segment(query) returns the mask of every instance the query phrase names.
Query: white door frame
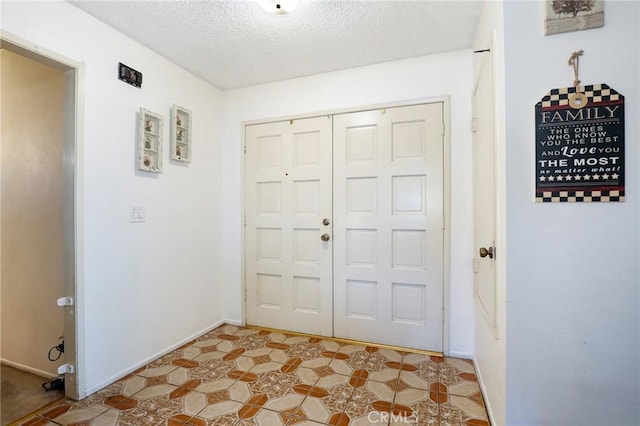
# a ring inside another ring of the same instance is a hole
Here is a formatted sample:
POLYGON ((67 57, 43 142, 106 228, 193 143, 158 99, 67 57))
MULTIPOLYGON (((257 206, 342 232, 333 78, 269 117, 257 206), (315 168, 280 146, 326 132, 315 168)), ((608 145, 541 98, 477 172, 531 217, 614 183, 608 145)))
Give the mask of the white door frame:
POLYGON ((64 307, 65 339, 65 361, 74 366, 74 373, 65 375, 66 397, 78 400, 86 397, 85 366, 84 291, 84 222, 83 199, 84 187, 83 183, 84 133, 84 91, 85 73, 84 64, 57 53, 41 47, 36 44, 0 29, 0 47, 41 63, 64 71, 64 100, 65 116, 63 138, 63 168, 64 242, 64 293, 59 297, 72 297, 74 306, 64 307))
MULTIPOLYGON (((505 229, 500 221, 500 194, 501 182, 499 168, 499 158, 498 134, 499 130, 495 119, 498 115, 496 99, 496 59, 493 53, 497 51, 495 33, 492 33, 486 46, 488 56, 480 57, 479 72, 475 77, 472 93, 472 110, 473 120, 476 120, 475 98, 483 71, 485 66, 491 66, 492 102, 492 112, 494 119, 492 123, 494 150, 493 154, 494 168, 493 172, 494 188, 494 198, 492 203, 494 210, 494 242, 496 250, 496 254, 493 278, 494 279, 493 318, 489 317, 483 306, 480 307, 481 314, 494 337, 498 339, 501 333, 500 326, 500 310, 498 305, 500 300, 500 288, 501 272, 506 263, 504 258, 505 252, 504 248, 506 244, 502 241, 500 229, 505 229)), ((476 200, 478 196, 474 181, 473 192, 474 223, 473 236, 474 264, 474 302, 482 306, 482 302, 478 293, 477 284, 478 276, 476 270, 476 263, 481 261, 475 257, 480 246, 489 245, 487 241, 477 241, 477 229, 476 200)), ((477 135, 474 130, 472 135, 473 149, 473 178, 476 179, 476 157, 477 135)))
POLYGON ((450 176, 450 96, 438 96, 440 97, 421 98, 403 101, 366 105, 348 108, 326 110, 317 112, 244 121, 240 123, 241 141, 241 214, 239 220, 241 231, 241 290, 242 298, 241 311, 242 325, 246 325, 247 313, 245 251, 245 221, 246 211, 244 198, 246 189, 245 182, 246 168, 244 150, 246 143, 245 128, 250 125, 261 124, 283 121, 357 112, 379 109, 408 106, 432 103, 443 103, 444 134, 443 139, 444 147, 443 151, 444 195, 443 203, 445 220, 444 239, 443 249, 444 253, 443 270, 443 351, 444 355, 449 355, 449 341, 450 267, 450 176))

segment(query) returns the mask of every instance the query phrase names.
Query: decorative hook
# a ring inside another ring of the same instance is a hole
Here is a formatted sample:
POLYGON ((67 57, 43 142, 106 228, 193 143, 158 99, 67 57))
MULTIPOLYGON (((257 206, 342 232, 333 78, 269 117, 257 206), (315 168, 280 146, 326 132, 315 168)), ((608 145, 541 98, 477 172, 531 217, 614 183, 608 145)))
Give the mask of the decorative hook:
POLYGON ((586 106, 588 100, 585 94, 581 92, 579 76, 579 57, 583 55, 584 51, 580 49, 579 51, 573 52, 571 56, 568 61, 568 65, 573 66, 574 74, 574 79, 573 84, 575 88, 575 93, 571 94, 568 99, 570 106, 575 109, 580 109, 586 106))
POLYGON ((573 66, 574 72, 574 79, 573 86, 578 87, 580 83, 579 76, 579 57, 583 55, 584 51, 582 50, 578 50, 580 51, 573 52, 571 56, 568 61, 569 65, 573 66))

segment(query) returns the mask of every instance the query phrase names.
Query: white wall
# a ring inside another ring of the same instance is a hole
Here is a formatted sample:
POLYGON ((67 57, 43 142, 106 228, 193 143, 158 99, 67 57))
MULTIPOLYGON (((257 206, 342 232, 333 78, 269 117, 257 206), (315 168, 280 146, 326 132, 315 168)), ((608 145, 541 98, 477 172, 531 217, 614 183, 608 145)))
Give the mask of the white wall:
POLYGON ((357 108, 368 105, 448 95, 451 101, 451 258, 450 279, 451 283, 450 324, 450 354, 470 356, 473 349, 473 317, 471 255, 472 246, 471 139, 470 127, 472 74, 470 51, 460 51, 345 70, 224 92, 222 140, 225 145, 224 160, 224 220, 225 224, 224 237, 226 244, 224 263, 226 318, 241 322, 241 252, 242 178, 241 163, 242 121, 255 120, 339 109, 357 108))
POLYGON ((507 1, 504 7, 504 26, 506 82, 507 198, 508 258, 507 423, 513 425, 640 425, 639 285, 639 129, 637 118, 640 114, 639 19, 640 2, 605 1, 605 24, 604 28, 547 36, 543 36, 544 2, 507 1), (567 61, 572 52, 580 49, 585 52, 580 61, 580 78, 584 84, 606 83, 626 96, 626 203, 534 204, 534 105, 551 89, 572 84, 573 72, 567 61))
POLYGON ((64 84, 64 73, 60 70, 41 64, 2 48, 0 52, 2 119, 0 146, 1 153, 2 241, 1 274, 2 352, 0 356, 4 362, 46 377, 55 376, 58 365, 63 364, 64 358, 52 363, 47 356, 50 348, 60 342, 58 338, 64 332, 63 313, 54 301, 63 294, 63 172, 62 167, 64 84))
POLYGON ((2 28, 35 44, 85 64, 84 155, 79 158, 81 198, 80 212, 84 214, 84 244, 78 253, 85 297, 77 309, 84 317, 85 335, 86 388, 91 393, 143 361, 208 328, 223 318, 220 282, 223 225, 222 157, 219 137, 220 91, 65 2, 2 2, 2 28), (136 171, 135 160, 136 113, 142 106, 165 116, 164 174, 156 175, 136 171), (193 163, 170 163, 168 146, 170 107, 175 102, 193 111, 193 163), (127 64, 144 73, 142 89, 134 88, 117 80, 118 61, 127 64), (146 206, 147 223, 143 224, 128 224, 128 208, 132 205, 146 206))
MULTIPOLYGON (((475 305, 475 333, 474 356, 478 375, 484 392, 486 405, 493 425, 505 425, 506 377, 506 301, 507 297, 506 278, 507 251, 505 206, 506 196, 505 174, 506 170, 505 153, 506 149, 505 128, 505 95, 503 13, 503 2, 485 1, 474 42, 474 50, 491 49, 491 57, 494 62, 495 129, 497 186, 496 191, 497 212, 496 245, 499 254, 496 259, 496 333, 492 331, 485 318, 477 301, 475 305)), ((483 58, 488 53, 479 53, 474 55, 474 81, 476 81, 483 58)))

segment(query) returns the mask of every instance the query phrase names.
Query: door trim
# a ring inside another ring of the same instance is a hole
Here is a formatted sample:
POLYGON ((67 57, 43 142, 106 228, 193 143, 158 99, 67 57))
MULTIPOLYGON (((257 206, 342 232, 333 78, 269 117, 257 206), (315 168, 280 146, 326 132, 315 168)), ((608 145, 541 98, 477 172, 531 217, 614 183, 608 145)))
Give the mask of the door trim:
POLYGON ((252 125, 324 116, 329 116, 387 108, 401 107, 434 103, 443 103, 443 188, 444 193, 443 204, 445 225, 444 229, 443 260, 443 354, 449 355, 449 319, 450 287, 450 225, 451 221, 450 204, 450 96, 437 96, 384 103, 364 105, 345 108, 323 110, 316 112, 243 121, 240 123, 241 141, 241 163, 240 167, 241 177, 241 213, 239 220, 241 231, 241 260, 240 264, 241 288, 241 325, 247 325, 246 270, 245 260, 246 250, 245 244, 246 232, 245 224, 246 208, 245 204, 246 182, 246 169, 244 147, 246 147, 246 127, 252 125))
POLYGON ((64 307, 65 327, 65 356, 67 363, 73 364, 75 368, 74 374, 66 374, 65 386, 67 397, 77 400, 86 397, 85 358, 84 300, 84 215, 83 203, 84 185, 83 175, 84 141, 84 103, 85 69, 83 64, 65 56, 41 47, 29 41, 4 30, 0 30, 0 47, 36 61, 64 71, 64 107, 65 111, 63 147, 64 207, 64 267, 65 293, 59 296, 73 297, 74 307, 64 307), (67 323, 73 324, 73 330, 67 330, 67 323))
MULTIPOLYGON (((499 311, 498 307, 499 299, 499 285, 500 267, 503 263, 503 250, 504 246, 499 239, 499 197, 498 148, 497 144, 498 128, 495 118, 492 127, 493 125, 494 139, 494 180, 495 184, 494 203, 495 243, 499 250, 499 254, 496 258, 495 262, 494 279, 494 317, 492 321, 483 307, 479 310, 494 338, 498 339, 500 334, 499 325, 499 311)), ((483 70, 487 63, 490 63, 492 67, 491 79, 493 91, 492 107, 494 117, 497 117, 496 89, 496 57, 494 53, 496 49, 495 33, 493 31, 486 46, 489 57, 483 56, 480 60, 477 75, 474 76, 474 83, 472 91, 472 115, 475 120, 475 98, 478 88, 483 70)), ((474 252, 479 247, 480 243, 476 241, 476 220, 475 205, 477 196, 474 182, 473 193, 474 200, 473 205, 474 209, 473 224, 473 248, 474 252)), ((474 304, 482 304, 480 297, 477 292, 477 276, 474 271, 473 294, 474 304)), ((475 154, 477 134, 472 132, 474 177, 475 180, 475 154)))

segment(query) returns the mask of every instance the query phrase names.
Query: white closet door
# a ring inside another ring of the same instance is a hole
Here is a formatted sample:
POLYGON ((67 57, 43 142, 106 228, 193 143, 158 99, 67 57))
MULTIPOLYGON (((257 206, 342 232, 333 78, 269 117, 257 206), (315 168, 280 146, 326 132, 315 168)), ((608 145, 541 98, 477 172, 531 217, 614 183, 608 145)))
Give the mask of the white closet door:
POLYGON ((249 324, 328 336, 332 336, 332 240, 321 241, 322 234, 332 235, 331 216, 332 207, 331 156, 331 119, 327 117, 314 118, 246 126, 246 231, 245 261, 246 267, 246 298, 247 320, 249 324), (329 219, 329 225, 323 225, 323 219, 329 219))
POLYGON ((438 351, 442 351, 443 300, 443 103, 432 104, 335 115, 333 127, 334 149, 334 333, 337 337, 438 351))

